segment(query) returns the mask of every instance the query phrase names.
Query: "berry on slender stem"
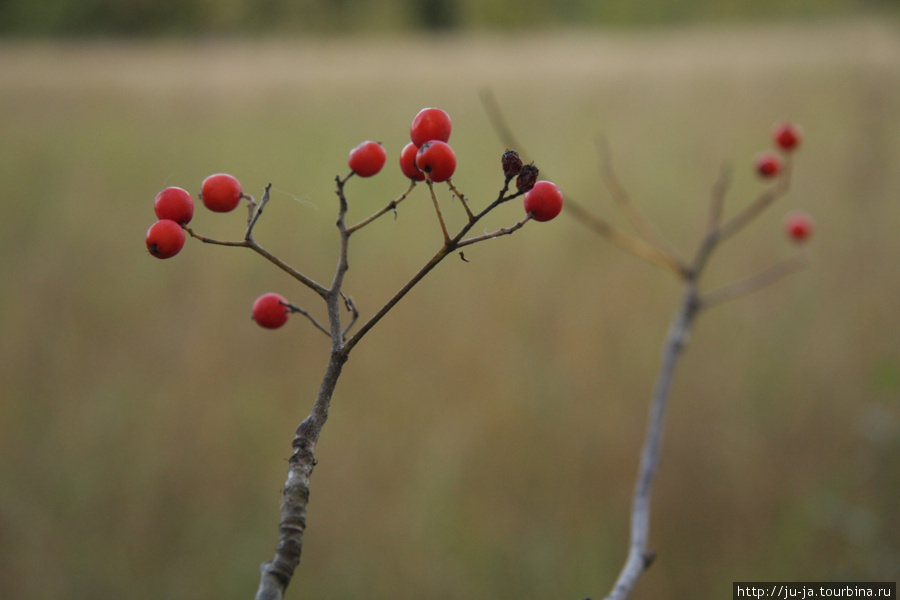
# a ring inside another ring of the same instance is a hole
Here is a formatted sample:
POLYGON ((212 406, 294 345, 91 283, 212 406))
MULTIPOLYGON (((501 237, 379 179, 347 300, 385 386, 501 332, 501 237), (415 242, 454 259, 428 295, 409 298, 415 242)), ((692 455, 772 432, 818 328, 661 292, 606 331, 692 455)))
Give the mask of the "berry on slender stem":
POLYGON ((380 172, 384 165, 386 160, 386 152, 383 147, 379 143, 372 141, 364 141, 351 151, 348 158, 348 165, 355 173, 361 177, 370 177, 380 172))
POLYGON ((530 214, 535 221, 542 222, 550 221, 560 214, 563 206, 563 195, 557 186, 549 181, 543 180, 535 183, 531 190, 525 194, 523 203, 526 213, 530 214))
POLYGON ((451 147, 446 143, 438 140, 433 140, 425 143, 419 147, 416 159, 416 166, 433 182, 437 183, 445 181, 451 178, 455 171, 457 162, 455 154, 451 147))
POLYGON ((768 178, 772 178, 780 174, 783 168, 783 159, 776 153, 770 151, 766 151, 757 155, 755 159, 756 170, 761 177, 768 178))
POLYGON ((421 181, 425 179, 425 175, 416 165, 416 159, 419 148, 411 142, 402 149, 399 160, 402 173, 407 177, 416 181, 421 181))
POLYGON ((802 142, 803 136, 802 129, 794 123, 786 122, 780 122, 775 124, 773 131, 773 140, 778 147, 787 152, 793 151, 802 142))
POLYGON ((156 214, 159 219, 168 219, 185 226, 191 221, 194 210, 194 204, 191 195, 185 190, 179 187, 172 186, 166 188, 157 194, 154 203, 154 209, 156 214))
POLYGON ((797 243, 805 242, 810 236, 813 230, 813 223, 812 219, 807 213, 800 211, 794 211, 785 216, 784 223, 785 234, 793 241, 797 243))
POLYGON ((449 115, 444 111, 438 108, 424 108, 417 115, 412 122, 410 130, 410 139, 416 146, 420 147, 427 142, 434 140, 448 142, 451 133, 452 125, 449 115))
POLYGON ((201 198, 205 206, 210 210, 216 212, 229 212, 235 209, 239 203, 242 197, 242 189, 241 185, 237 179, 229 174, 220 173, 211 175, 204 179, 201 185, 201 198))
POLYGON ((161 219, 152 225, 148 230, 146 236, 146 246, 149 252, 156 258, 164 259, 172 257, 178 254, 185 243, 186 235, 181 226, 175 221, 168 219, 161 219))
POLYGON ((280 327, 286 323, 290 315, 291 310, 285 298, 279 294, 273 293, 268 293, 262 295, 255 300, 252 307, 252 317, 259 326, 269 329, 275 329, 280 327))

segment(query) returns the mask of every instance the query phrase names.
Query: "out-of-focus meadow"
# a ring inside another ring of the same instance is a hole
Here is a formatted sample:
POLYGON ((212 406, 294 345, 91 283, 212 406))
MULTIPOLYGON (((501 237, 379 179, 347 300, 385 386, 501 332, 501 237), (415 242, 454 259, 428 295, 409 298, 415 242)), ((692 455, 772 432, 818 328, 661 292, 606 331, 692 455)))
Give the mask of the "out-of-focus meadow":
MULTIPOLYGON (((810 268, 756 294, 703 313, 676 376, 651 527, 658 559, 639 585, 637 598, 724 598, 734 580, 898 580, 900 557, 900 235, 900 36, 893 22, 833 22, 692 28, 635 33, 586 32, 517 35, 183 42, 7 42, 0 46, 0 178, 3 188, 0 252, 0 580, 3 598, 248 598, 273 547, 292 430, 309 410, 328 354, 328 340, 299 316, 275 333, 253 325, 248 311, 257 294, 276 290, 321 317, 318 299, 252 252, 188 242, 180 256, 159 262, 143 248, 156 191, 173 184, 197 193, 206 174, 229 171, 257 198, 271 181, 273 197, 256 231, 257 240, 317 280, 329 281, 336 256, 334 175, 345 172, 347 151, 365 138, 383 141, 390 159, 382 175, 348 184, 351 222, 383 206, 407 187, 395 163, 413 117, 422 106, 441 106, 452 115, 459 166, 454 180, 477 207, 493 198, 501 182, 499 142, 478 96, 490 87, 532 159, 572 197, 625 228, 627 224, 599 183, 595 136, 606 135, 622 182, 656 225, 688 255, 705 225, 707 196, 724 161, 735 169, 726 211, 735 213, 764 188, 751 169, 753 155, 768 147, 772 122, 792 118, 806 129, 791 193, 716 255, 704 285, 709 289, 749 275, 794 252, 779 228, 786 211, 801 207, 816 218, 810 268)), ((294 598, 602 598, 626 554, 631 490, 661 343, 681 290, 673 277, 620 252, 565 215, 465 251, 468 262, 448 259, 353 351, 317 452, 303 561, 288 595, 294 598)), ((439 247, 440 232, 424 188, 390 214, 353 237, 347 289, 366 318, 439 247)), ((246 212, 215 216, 199 206, 192 225, 201 233, 236 240, 242 235, 246 212)), ((510 225, 522 216, 518 201, 497 211, 487 228, 510 225)), ((445 212, 458 222, 461 210, 444 192, 445 212)))

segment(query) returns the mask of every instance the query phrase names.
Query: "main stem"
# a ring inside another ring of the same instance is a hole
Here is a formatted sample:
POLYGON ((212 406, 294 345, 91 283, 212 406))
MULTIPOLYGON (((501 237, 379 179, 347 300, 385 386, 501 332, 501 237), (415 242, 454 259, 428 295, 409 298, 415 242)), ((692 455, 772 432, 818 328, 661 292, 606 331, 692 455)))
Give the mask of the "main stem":
POLYGON ((605 600, 624 600, 629 597, 640 577, 653 561, 655 554, 648 549, 651 497, 654 480, 659 465, 669 391, 677 362, 687 342, 692 322, 699 308, 696 281, 688 280, 680 307, 673 317, 664 346, 661 365, 649 411, 644 445, 642 450, 632 503, 630 547, 626 561, 612 590, 605 600))
POLYGON ((333 350, 312 411, 299 425, 292 443, 293 452, 288 462, 288 475, 283 491, 279 529, 279 539, 273 560, 263 563, 260 568, 261 574, 255 600, 282 600, 285 591, 300 561, 304 534, 306 527, 306 510, 310 493, 310 478, 317 461, 314 455, 315 446, 328 416, 330 402, 347 356, 344 352, 333 350))

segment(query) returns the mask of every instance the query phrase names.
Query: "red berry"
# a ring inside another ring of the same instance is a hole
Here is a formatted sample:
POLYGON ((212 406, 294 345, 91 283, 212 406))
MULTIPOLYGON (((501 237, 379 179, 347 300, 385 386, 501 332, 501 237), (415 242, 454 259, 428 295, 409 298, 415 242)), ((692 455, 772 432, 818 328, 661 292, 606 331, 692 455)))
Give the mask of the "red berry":
POLYGON ((430 180, 437 183, 445 181, 451 178, 455 171, 457 162, 454 151, 448 144, 442 141, 434 140, 423 143, 419 148, 416 158, 416 166, 425 173, 430 180))
POLYGON ((405 176, 416 181, 421 181, 425 179, 425 174, 416 167, 416 159, 419 148, 410 141, 402 150, 400 156, 400 166, 401 170, 405 176))
POLYGON ((185 190, 179 187, 168 187, 157 194, 154 203, 154 209, 156 214, 159 219, 168 219, 185 226, 191 221, 194 210, 194 204, 191 195, 185 190))
POLYGON ((781 157, 773 152, 767 151, 759 154, 755 159, 756 169, 760 176, 767 178, 771 178, 776 176, 782 171, 783 165, 783 161, 781 157))
POLYGON ((420 147, 428 141, 436 140, 447 142, 450 136, 452 125, 449 115, 443 110, 436 108, 424 108, 417 114, 412 123, 410 130, 410 136, 411 140, 416 146, 420 147))
POLYGON ((268 293, 262 295, 255 300, 252 307, 252 318, 261 326, 268 329, 275 329, 280 327, 286 323, 290 314, 290 309, 285 298, 278 294, 274 293, 268 293))
POLYGON ((813 225, 811 217, 805 212, 796 211, 786 215, 784 222, 784 227, 786 235, 795 242, 800 243, 804 242, 812 233, 813 225))
POLYGON ((524 208, 527 213, 531 214, 534 221, 543 222, 549 221, 556 217, 561 212, 563 204, 563 195, 557 186, 549 181, 543 180, 535 183, 531 190, 526 193, 524 197, 524 208))
POLYGON ((792 151, 802 142, 803 134, 802 129, 798 126, 789 122, 781 122, 774 125, 773 132, 773 139, 777 146, 786 151, 792 151))
POLYGON ((383 147, 379 143, 371 141, 364 141, 350 152, 348 160, 348 165, 355 173, 361 177, 369 177, 378 173, 384 166, 386 159, 386 153, 383 147))
POLYGON ((186 236, 184 231, 180 225, 172 220, 166 219, 162 219, 153 224, 148 230, 146 236, 146 244, 147 248, 152 255, 158 258, 163 259, 172 257, 179 253, 185 242, 186 236))
POLYGON ((209 209, 215 212, 229 212, 235 209, 239 203, 242 197, 242 190, 241 185, 238 180, 229 174, 220 173, 209 176, 203 180, 201 187, 201 198, 205 206, 209 209))

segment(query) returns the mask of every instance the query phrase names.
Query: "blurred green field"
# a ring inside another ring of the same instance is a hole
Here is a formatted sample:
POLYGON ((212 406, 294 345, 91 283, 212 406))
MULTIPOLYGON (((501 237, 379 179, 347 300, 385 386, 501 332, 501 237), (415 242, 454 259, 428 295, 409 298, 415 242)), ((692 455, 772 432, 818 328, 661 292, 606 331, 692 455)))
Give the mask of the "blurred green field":
MULTIPOLYGON (((206 174, 227 170, 257 197, 271 181, 272 199, 256 239, 317 280, 329 280, 336 255, 334 175, 346 171, 346 152, 363 139, 378 139, 396 157, 418 108, 437 104, 452 114, 459 165, 455 181, 479 207, 495 196, 502 150, 479 100, 480 89, 492 88, 531 156, 568 194, 624 227, 625 222, 598 183, 594 135, 607 136, 620 177, 644 210, 687 255, 704 226, 706 199, 723 160, 735 166, 728 211, 736 211, 762 189, 749 167, 777 119, 796 119, 806 131, 792 193, 716 255, 705 285, 712 288, 761 269, 793 251, 779 230, 784 212, 799 207, 816 216, 811 268, 766 290, 703 314, 676 377, 652 524, 656 560, 635 598, 725 598, 733 580, 897 580, 900 573, 900 236, 900 33, 892 23, 856 21, 645 32, 412 38, 49 44, 0 42, 0 181, 3 185, 0 262, 0 586, 7 599, 247 599, 256 588, 259 563, 271 558, 291 433, 310 408, 328 352, 327 339, 298 317, 278 332, 262 331, 248 317, 255 296, 276 290, 321 316, 317 299, 251 252, 192 243, 172 261, 156 261, 143 249, 155 192, 171 184, 196 192, 206 174)), ((516 234, 465 250, 468 263, 448 259, 357 347, 344 373, 318 453, 303 560, 290 598, 529 599, 603 597, 625 558, 630 494, 661 342, 681 291, 672 277, 621 253, 565 215, 551 224, 532 223, 516 234)), ((397 212, 354 237, 346 290, 368 316, 439 246, 439 233, 428 198, 420 191, 397 212)), ((402 192, 406 185, 392 159, 383 175, 349 184, 350 220, 365 216, 402 192)), ((246 213, 214 215, 198 209, 196 231, 238 239, 246 213)), ((519 205, 510 205, 486 226, 507 226, 521 217, 519 205)))

